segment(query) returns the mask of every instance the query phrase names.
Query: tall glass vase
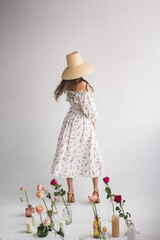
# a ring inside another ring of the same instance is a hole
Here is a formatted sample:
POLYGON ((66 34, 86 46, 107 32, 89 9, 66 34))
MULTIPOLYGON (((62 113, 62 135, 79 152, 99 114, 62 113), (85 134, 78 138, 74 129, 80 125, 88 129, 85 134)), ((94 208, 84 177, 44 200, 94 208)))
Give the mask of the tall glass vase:
POLYGON ((107 220, 110 222, 112 222, 112 216, 114 213, 114 207, 113 202, 111 197, 110 197, 107 202, 107 220))

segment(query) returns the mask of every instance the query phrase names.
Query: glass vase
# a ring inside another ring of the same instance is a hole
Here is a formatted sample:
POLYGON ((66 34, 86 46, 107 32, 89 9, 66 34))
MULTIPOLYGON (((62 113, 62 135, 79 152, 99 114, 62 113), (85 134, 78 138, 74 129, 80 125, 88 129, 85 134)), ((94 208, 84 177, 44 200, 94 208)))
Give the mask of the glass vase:
POLYGON ((132 225, 133 224, 132 220, 125 220, 124 227, 124 233, 123 231, 122 236, 127 236, 128 227, 132 225))
POLYGON ((65 220, 65 224, 68 225, 72 223, 72 211, 70 207, 69 208, 69 204, 67 204, 67 209, 66 207, 62 209, 62 219, 65 220))
POLYGON ((107 202, 107 220, 110 222, 112 222, 112 216, 114 213, 114 204, 111 197, 110 197, 107 202))
POLYGON ((133 220, 126 220, 125 223, 124 230, 124 234, 122 235, 127 236, 127 240, 135 240, 136 238, 136 232, 135 227, 132 221, 133 220))
POLYGON ((95 219, 93 223, 93 237, 95 238, 99 238, 100 237, 101 229, 101 223, 100 219, 99 221, 100 217, 99 217, 95 218, 95 219))
POLYGON ((112 237, 119 237, 120 234, 118 233, 120 232, 119 229, 119 215, 114 215, 116 214, 112 215, 112 237))
POLYGON ((40 238, 45 237, 48 235, 48 231, 46 232, 43 230, 37 230, 37 233, 38 237, 42 237, 40 238))
POLYGON ((25 210, 25 216, 28 217, 32 217, 32 215, 34 212, 34 207, 33 209, 32 205, 28 205, 28 206, 25 210))

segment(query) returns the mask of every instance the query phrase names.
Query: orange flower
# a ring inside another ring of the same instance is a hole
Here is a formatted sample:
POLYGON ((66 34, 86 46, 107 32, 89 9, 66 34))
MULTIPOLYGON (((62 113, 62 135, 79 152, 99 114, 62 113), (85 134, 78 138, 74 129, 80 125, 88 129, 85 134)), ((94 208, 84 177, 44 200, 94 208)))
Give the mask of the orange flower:
POLYGON ((107 232, 107 229, 104 225, 103 228, 103 232, 107 232))
POLYGON ((21 187, 20 190, 23 191, 24 189, 25 188, 21 187))
POLYGON ((38 204, 35 209, 36 209, 36 210, 38 214, 42 214, 45 210, 45 208, 42 204, 38 204))

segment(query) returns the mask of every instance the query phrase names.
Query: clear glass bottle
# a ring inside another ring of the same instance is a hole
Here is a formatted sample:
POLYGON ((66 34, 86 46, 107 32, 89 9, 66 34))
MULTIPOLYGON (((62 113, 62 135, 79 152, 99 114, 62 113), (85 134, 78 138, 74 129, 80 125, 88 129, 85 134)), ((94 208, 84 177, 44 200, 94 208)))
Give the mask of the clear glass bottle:
POLYGON ((107 202, 107 220, 110 222, 112 222, 112 216, 114 213, 114 204, 112 198, 110 197, 107 202))
POLYGON ((70 207, 69 206, 71 205, 67 204, 66 203, 67 207, 66 209, 66 207, 62 209, 62 219, 65 220, 65 224, 68 225, 72 223, 72 211, 70 207))
POLYGON ((135 227, 132 221, 131 220, 127 220, 126 224, 127 226, 127 240, 135 240, 136 238, 136 234, 135 227))

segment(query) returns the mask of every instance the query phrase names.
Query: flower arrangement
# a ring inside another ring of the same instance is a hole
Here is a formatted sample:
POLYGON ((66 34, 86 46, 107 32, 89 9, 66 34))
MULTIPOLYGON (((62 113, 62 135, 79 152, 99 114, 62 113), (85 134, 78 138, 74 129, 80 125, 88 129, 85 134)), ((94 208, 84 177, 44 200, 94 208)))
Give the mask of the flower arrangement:
POLYGON ((69 215, 70 222, 72 222, 72 218, 69 210, 64 198, 64 196, 66 193, 66 191, 62 188, 60 187, 63 185, 59 185, 56 179, 53 179, 50 183, 53 187, 54 185, 54 187, 56 191, 54 193, 55 197, 60 196, 62 199, 64 204, 67 211, 68 217, 69 215))
POLYGON ((95 202, 97 200, 97 196, 93 195, 92 196, 88 196, 89 200, 93 210, 95 220, 93 224, 94 233, 94 237, 97 238, 99 238, 105 240, 106 238, 106 234, 107 230, 106 226, 103 226, 103 228, 101 231, 101 223, 99 219, 100 217, 99 218, 95 202))
POLYGON ((107 199, 111 198, 113 209, 113 215, 114 213, 114 209, 115 209, 119 212, 119 217, 123 217, 125 219, 127 226, 129 226, 129 222, 131 222, 131 220, 128 221, 128 218, 132 216, 131 215, 129 212, 125 212, 124 210, 124 206, 125 200, 122 200, 122 196, 121 195, 117 195, 113 194, 109 185, 109 177, 104 177, 103 180, 106 185, 105 190, 107 193, 107 199), (114 203, 117 205, 116 208, 115 208, 114 203))
POLYGON ((109 177, 104 177, 103 180, 106 185, 105 190, 107 194, 107 199, 110 199, 112 204, 112 208, 113 214, 114 216, 115 211, 114 200, 115 194, 113 194, 109 185, 109 177))
POLYGON ((131 222, 131 220, 128 221, 128 218, 132 216, 131 215, 129 212, 125 212, 124 210, 124 206, 125 200, 122 200, 122 196, 120 195, 115 195, 114 200, 116 203, 117 204, 116 209, 119 213, 119 217, 123 217, 125 220, 128 227, 129 227, 129 222, 131 222))
POLYGON ((49 218, 46 218, 43 223, 41 214, 45 211, 45 209, 44 205, 40 204, 38 204, 35 209, 36 209, 36 212, 40 215, 41 223, 39 227, 37 227, 37 234, 39 237, 43 237, 47 236, 49 231, 52 231, 51 223, 49 218))
POLYGON ((44 205, 40 204, 36 206, 36 210, 39 215, 40 213, 41 222, 40 226, 37 229, 37 235, 40 237, 44 237, 48 235, 48 232, 54 230, 55 234, 58 234, 63 240, 64 238, 64 233, 62 229, 60 228, 58 232, 54 227, 54 222, 52 217, 54 212, 53 211, 53 205, 57 211, 57 208, 55 203, 56 202, 52 200, 50 192, 47 190, 46 186, 43 186, 43 188, 40 184, 37 186, 37 190, 36 195, 38 198, 43 200, 44 205), (50 199, 51 201, 51 208, 49 209, 44 198, 44 197, 46 193, 46 197, 50 199), (42 219, 41 214, 41 213, 45 211, 45 208, 47 213, 47 214, 49 218, 46 218, 43 223, 42 219))
POLYGON ((32 206, 29 202, 28 198, 27 193, 24 189, 24 187, 20 187, 20 190, 23 191, 24 191, 26 199, 25 201, 21 196, 20 199, 21 202, 26 201, 28 206, 25 210, 25 216, 27 217, 31 217, 34 212, 34 208, 32 206))

